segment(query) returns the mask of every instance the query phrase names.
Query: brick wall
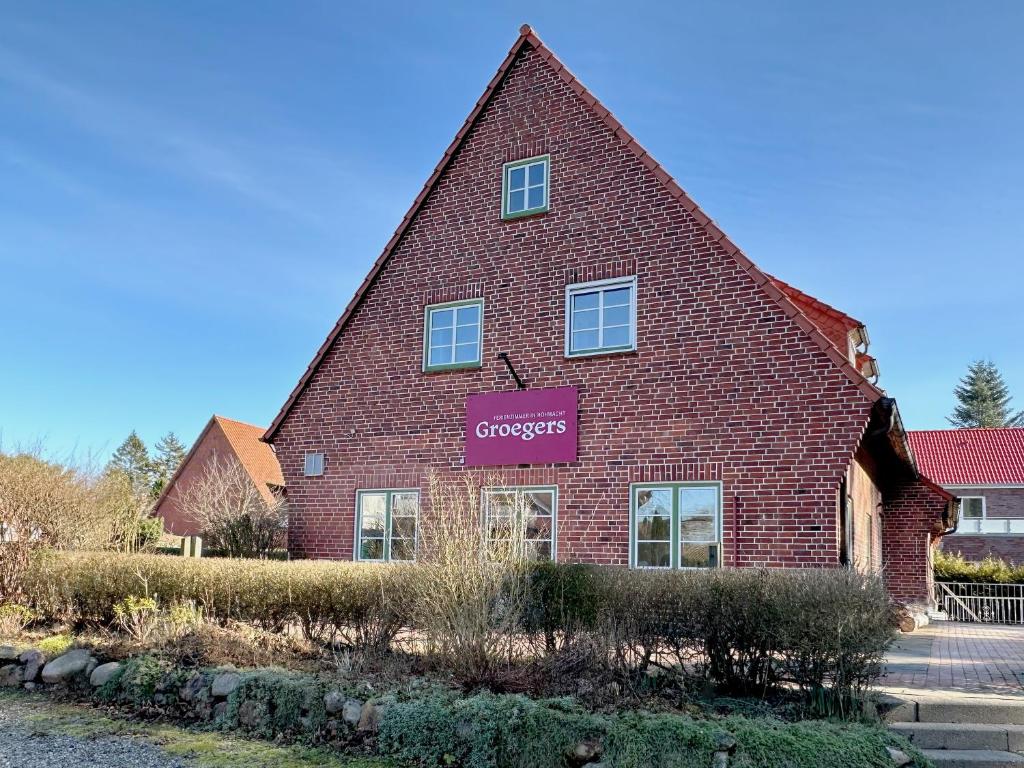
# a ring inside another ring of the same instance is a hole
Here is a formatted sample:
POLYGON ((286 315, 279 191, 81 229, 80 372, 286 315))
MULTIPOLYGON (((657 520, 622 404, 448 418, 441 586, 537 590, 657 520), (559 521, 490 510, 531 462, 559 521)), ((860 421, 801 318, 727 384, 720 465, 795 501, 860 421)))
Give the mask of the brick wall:
POLYGON ((943 497, 921 482, 906 482, 888 490, 885 495, 883 520, 883 571, 887 586, 894 599, 907 603, 930 604, 933 599, 933 577, 931 565, 931 555, 941 524, 942 515, 947 503, 943 497))
POLYGON ((208 465, 218 456, 222 457, 233 456, 234 453, 221 427, 214 421, 204 433, 188 460, 177 475, 172 486, 154 510, 154 515, 163 518, 165 530, 179 536, 200 535, 197 523, 180 508, 180 501, 182 496, 196 479, 202 475, 208 465))
POLYGON ((871 404, 825 354, 753 281, 534 51, 527 47, 511 70, 273 439, 291 501, 290 546, 296 556, 351 558, 357 488, 424 486, 429 467, 458 472, 462 455, 464 407, 467 394, 515 388, 497 353, 506 351, 530 388, 576 385, 580 392, 579 460, 571 464, 505 470, 507 483, 556 484, 559 488, 559 559, 624 564, 628 561, 629 483, 637 481, 711 479, 724 482, 724 562, 729 565, 830 566, 838 563, 838 490, 868 420, 871 404), (563 356, 565 285, 628 274, 638 276, 637 352, 581 359, 563 356), (425 375, 421 372, 424 306, 431 303, 477 297, 485 298, 482 369, 425 375), (512 221, 500 220, 502 163, 543 153, 551 154, 550 213, 512 221), (318 478, 302 477, 305 450, 326 451, 326 474, 318 478))
MULTIPOLYGON (((964 533, 958 533, 943 538, 941 546, 944 552, 957 553, 970 560, 981 560, 990 555, 1005 560, 1016 563, 1024 563, 1024 535, 990 534, 983 535, 964 533)), ((991 519, 1010 518, 1024 518, 1024 488, 968 488, 958 487, 952 492, 961 497, 980 496, 985 497, 986 517, 991 519)))

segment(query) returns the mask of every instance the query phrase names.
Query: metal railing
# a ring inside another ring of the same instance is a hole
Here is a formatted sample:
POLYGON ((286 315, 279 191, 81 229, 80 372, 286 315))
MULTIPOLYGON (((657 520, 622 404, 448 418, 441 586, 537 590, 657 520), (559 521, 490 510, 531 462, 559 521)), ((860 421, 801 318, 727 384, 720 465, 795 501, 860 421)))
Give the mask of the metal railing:
POLYGON ((1024 584, 967 583, 961 582, 935 582, 935 596, 940 608, 946 612, 950 620, 956 621, 1013 624, 1024 624, 1024 584))

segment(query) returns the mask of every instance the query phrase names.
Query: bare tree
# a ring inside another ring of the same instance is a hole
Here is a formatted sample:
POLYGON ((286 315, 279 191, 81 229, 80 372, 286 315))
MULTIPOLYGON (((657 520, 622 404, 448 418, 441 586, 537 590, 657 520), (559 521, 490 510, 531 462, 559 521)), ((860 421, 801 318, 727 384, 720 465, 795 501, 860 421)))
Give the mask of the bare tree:
POLYGON ((287 507, 283 497, 275 493, 270 501, 260 491, 238 460, 233 457, 223 458, 215 456, 207 465, 200 477, 186 488, 181 499, 181 509, 197 522, 204 537, 213 548, 223 549, 230 557, 254 557, 265 558, 274 547, 287 521, 287 507))

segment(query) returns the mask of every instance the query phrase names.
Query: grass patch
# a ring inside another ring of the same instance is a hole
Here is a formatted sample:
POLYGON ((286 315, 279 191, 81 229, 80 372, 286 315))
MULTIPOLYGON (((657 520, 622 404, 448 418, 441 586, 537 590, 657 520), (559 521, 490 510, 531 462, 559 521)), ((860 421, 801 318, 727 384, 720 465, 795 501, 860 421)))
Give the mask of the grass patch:
POLYGON ((81 739, 120 737, 142 740, 154 745, 170 756, 189 759, 201 768, 397 768, 398 763, 376 758, 344 756, 330 750, 296 746, 283 746, 217 733, 185 729, 166 724, 152 724, 108 716, 86 707, 56 703, 51 700, 10 692, 0 692, 0 703, 5 710, 16 711, 20 719, 40 732, 57 733, 81 739))

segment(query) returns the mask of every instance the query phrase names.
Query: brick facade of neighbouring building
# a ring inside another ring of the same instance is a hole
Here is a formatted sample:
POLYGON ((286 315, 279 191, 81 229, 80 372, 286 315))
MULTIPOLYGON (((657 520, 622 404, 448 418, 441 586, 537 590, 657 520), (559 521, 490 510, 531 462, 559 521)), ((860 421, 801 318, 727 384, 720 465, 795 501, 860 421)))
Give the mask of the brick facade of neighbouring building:
POLYGON ((1024 428, 982 428, 969 429, 915 431, 908 433, 918 463, 928 476, 961 499, 962 509, 956 533, 942 538, 942 550, 975 561, 992 556, 1014 563, 1024 563, 1024 428))
MULTIPOLYGON (((568 386, 578 388, 578 451, 575 461, 492 467, 489 481, 502 486, 556 488, 557 559, 624 565, 636 563, 631 506, 637 484, 706 483, 720 499, 717 565, 828 568, 844 561, 843 492, 858 449, 875 451, 877 442, 866 438, 884 395, 858 371, 856 357, 829 338, 784 290, 752 264, 526 27, 523 34, 265 437, 273 443, 288 485, 291 551, 296 556, 352 559, 357 553, 357 498, 368 490, 418 490, 420 515, 429 514, 428 473, 461 474, 465 457, 467 397, 478 393, 514 391, 517 386, 499 353, 505 353, 530 392, 568 386), (567 355, 567 287, 616 278, 634 279, 635 349, 585 357, 567 355), (477 367, 424 373, 425 313, 432 304, 482 300, 482 357, 477 367), (550 158, 546 210, 536 215, 503 219, 503 164, 542 156, 550 158)), ((926 509, 902 505, 883 515, 866 509, 853 546, 871 570, 886 569, 885 556, 884 536, 916 539, 926 509)), ((915 475, 911 463, 876 479, 882 489, 900 472, 915 475)), ((928 567, 924 550, 900 567, 928 567)))
POLYGON ((275 493, 283 488, 284 480, 272 448, 260 440, 264 430, 256 426, 218 416, 213 416, 198 437, 184 460, 163 490, 155 505, 153 515, 163 519, 165 530, 177 536, 201 535, 201 531, 196 521, 183 509, 182 501, 189 488, 208 471, 214 463, 237 459, 268 505, 276 502, 275 493))

